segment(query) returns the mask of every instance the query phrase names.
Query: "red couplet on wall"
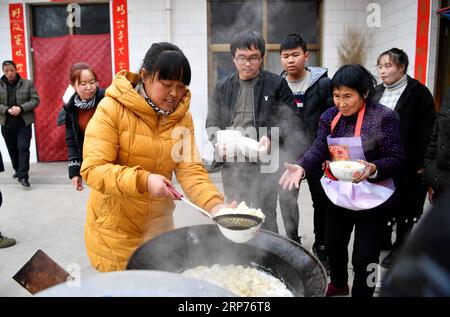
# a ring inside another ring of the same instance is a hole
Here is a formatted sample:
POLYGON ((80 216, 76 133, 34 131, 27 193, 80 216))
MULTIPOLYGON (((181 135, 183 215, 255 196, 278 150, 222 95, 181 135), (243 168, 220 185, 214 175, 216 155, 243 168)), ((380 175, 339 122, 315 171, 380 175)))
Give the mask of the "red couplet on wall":
POLYGON ((127 7, 127 0, 113 0, 112 4, 113 18, 114 54, 114 69, 116 73, 124 69, 129 70, 129 60, 128 37, 128 30, 127 7))
POLYGON ((22 3, 16 3, 12 4, 9 4, 10 33, 11 35, 12 59, 16 65, 18 72, 22 78, 27 78, 27 69, 26 50, 25 41, 26 41, 24 28, 24 7, 22 3))
POLYGON ((423 84, 425 85, 427 76, 428 57, 429 41, 430 19, 430 0, 418 0, 418 13, 416 37, 416 44, 415 67, 415 78, 423 84))

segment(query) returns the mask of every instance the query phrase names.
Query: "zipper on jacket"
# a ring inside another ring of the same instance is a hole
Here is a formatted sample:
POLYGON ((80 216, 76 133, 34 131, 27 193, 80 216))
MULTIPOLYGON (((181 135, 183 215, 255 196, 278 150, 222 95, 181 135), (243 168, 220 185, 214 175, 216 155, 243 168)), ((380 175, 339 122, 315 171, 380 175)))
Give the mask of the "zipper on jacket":
MULTIPOLYGON (((256 124, 256 118, 255 99, 255 93, 253 89, 253 115, 254 125, 256 132, 256 136, 258 143, 260 138, 259 135, 259 129, 256 124)), ((258 81, 253 88, 254 89, 260 82, 261 84, 261 96, 259 97, 263 98, 264 94, 264 79, 261 80, 262 73, 261 72, 258 76, 258 81)), ((267 127, 266 127, 267 129, 269 128, 267 127)))
POLYGON ((256 135, 257 141, 259 141, 258 136, 259 138, 259 132, 256 125, 256 121, 255 104, 254 91, 252 91, 253 93, 253 103, 252 101, 253 105, 252 104, 253 108, 253 118, 254 126, 256 131, 256 135))
POLYGON ((162 154, 160 142, 159 132, 159 128, 161 124, 164 124, 165 116, 161 115, 158 115, 158 117, 155 134, 155 141, 158 147, 157 152, 157 158, 155 166, 155 171, 158 171, 161 160, 161 156, 162 154), (160 118, 163 117, 163 119, 160 118), (164 122, 161 122, 162 121, 164 122))

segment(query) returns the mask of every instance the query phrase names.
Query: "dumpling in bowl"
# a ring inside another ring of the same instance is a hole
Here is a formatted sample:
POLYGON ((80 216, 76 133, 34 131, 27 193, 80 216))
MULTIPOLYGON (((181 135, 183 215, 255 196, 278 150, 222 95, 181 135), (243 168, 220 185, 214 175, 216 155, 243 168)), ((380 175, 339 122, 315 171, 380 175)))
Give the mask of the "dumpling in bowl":
POLYGON ((338 179, 344 181, 352 181, 357 178, 363 173, 365 169, 365 165, 358 162, 352 161, 335 161, 330 163, 330 168, 333 175, 338 179))

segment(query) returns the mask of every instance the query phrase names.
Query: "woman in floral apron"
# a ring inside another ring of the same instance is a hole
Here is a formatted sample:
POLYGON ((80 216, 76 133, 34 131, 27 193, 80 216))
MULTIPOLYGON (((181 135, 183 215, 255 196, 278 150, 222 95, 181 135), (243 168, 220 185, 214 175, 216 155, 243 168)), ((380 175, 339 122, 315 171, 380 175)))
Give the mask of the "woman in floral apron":
POLYGON ((308 172, 321 165, 326 171, 321 183, 328 198, 332 203, 327 215, 326 232, 326 242, 330 263, 330 283, 327 290, 327 296, 349 294, 347 264, 348 266, 348 245, 353 229, 355 229, 352 262, 354 273, 352 296, 372 296, 376 285, 376 270, 379 260, 382 237, 385 230, 388 208, 395 189, 392 179, 404 161, 403 147, 401 143, 398 118, 393 111, 371 100, 376 82, 375 78, 362 65, 345 65, 338 70, 332 80, 331 85, 335 107, 324 112, 320 118, 318 136, 306 154, 295 164, 286 164, 287 169, 280 180, 280 184, 285 189, 291 190, 294 186, 298 188, 300 181, 308 172), (330 161, 345 160, 357 161, 365 165, 365 171, 351 182, 339 181, 331 173, 328 166, 330 161))

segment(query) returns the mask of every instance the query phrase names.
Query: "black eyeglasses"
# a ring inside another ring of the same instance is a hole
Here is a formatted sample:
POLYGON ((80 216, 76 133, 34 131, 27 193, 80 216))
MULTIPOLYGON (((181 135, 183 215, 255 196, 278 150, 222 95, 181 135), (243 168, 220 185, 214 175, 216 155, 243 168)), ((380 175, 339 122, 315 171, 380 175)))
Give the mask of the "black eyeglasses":
POLYGON ((235 58, 238 64, 244 64, 248 61, 252 64, 258 64, 261 59, 261 57, 257 56, 253 56, 248 58, 240 56, 235 58))

